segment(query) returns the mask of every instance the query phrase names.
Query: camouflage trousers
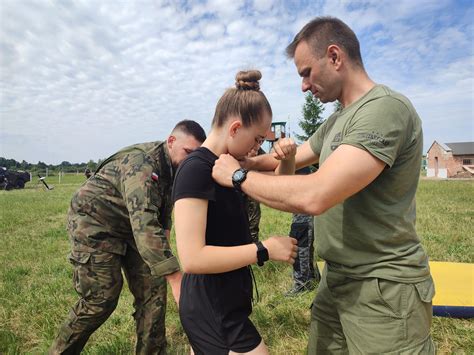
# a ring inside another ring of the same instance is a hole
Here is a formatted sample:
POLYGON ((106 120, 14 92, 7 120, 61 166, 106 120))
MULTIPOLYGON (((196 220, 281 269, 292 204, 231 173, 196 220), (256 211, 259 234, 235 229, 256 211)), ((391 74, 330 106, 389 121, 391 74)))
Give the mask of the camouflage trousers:
POLYGON ((320 274, 317 266, 314 262, 314 242, 313 219, 311 216, 298 215, 294 215, 289 235, 297 240, 298 251, 297 256, 293 265, 293 275, 295 286, 303 285, 311 281, 320 281, 320 274))
POLYGON ((72 250, 69 259, 74 267, 73 280, 75 289, 80 297, 62 326, 50 349, 50 354, 79 354, 94 331, 102 325, 116 308, 123 283, 122 268, 128 282, 129 288, 134 297, 134 303, 137 340, 136 347, 136 354, 166 354, 165 319, 167 286, 166 281, 163 277, 152 276, 149 268, 138 253, 129 247, 125 255, 114 254, 98 250, 88 252, 72 250))

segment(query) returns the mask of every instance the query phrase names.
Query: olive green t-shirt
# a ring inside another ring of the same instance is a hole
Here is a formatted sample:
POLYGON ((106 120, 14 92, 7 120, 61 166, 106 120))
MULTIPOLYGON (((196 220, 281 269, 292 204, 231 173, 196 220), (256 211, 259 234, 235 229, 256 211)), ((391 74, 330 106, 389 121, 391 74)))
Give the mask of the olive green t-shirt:
POLYGON ((415 195, 419 178, 422 154, 422 132, 421 121, 414 108, 407 98, 383 85, 377 85, 358 100, 342 110, 336 112, 327 119, 309 140, 310 145, 315 154, 319 155, 320 166, 342 143, 365 150, 385 163, 386 167, 378 177, 365 188, 316 218, 317 253, 326 261, 331 269, 354 278, 377 277, 400 282, 419 282, 429 277, 428 259, 417 235, 415 225, 416 214, 415 195))

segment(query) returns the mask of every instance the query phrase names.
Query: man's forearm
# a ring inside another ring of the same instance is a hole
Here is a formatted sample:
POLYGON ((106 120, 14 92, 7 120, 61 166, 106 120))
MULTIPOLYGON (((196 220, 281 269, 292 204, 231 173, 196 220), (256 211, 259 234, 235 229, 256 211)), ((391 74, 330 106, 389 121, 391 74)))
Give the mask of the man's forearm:
POLYGON ((293 175, 295 172, 295 158, 294 156, 285 160, 281 160, 278 166, 275 171, 276 176, 277 175, 293 175))
POLYGON ((251 171, 248 173, 247 178, 241 186, 243 191, 252 198, 270 207, 287 212, 298 213, 305 213, 309 214, 308 197, 307 195, 308 189, 304 188, 304 185, 308 184, 307 176, 270 176, 251 171))
POLYGON ((279 164, 279 161, 276 159, 270 154, 265 154, 257 156, 247 159, 250 163, 248 167, 250 170, 261 171, 275 171, 279 164))

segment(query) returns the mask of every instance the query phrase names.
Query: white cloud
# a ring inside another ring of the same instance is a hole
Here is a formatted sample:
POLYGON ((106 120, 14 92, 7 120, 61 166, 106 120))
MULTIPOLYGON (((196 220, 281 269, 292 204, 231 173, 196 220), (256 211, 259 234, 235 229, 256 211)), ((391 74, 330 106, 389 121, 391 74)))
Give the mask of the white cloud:
POLYGON ((202 31, 203 36, 207 38, 208 39, 215 39, 220 37, 224 34, 225 30, 225 26, 222 25, 218 23, 209 23, 204 26, 204 27, 202 31))
POLYGON ((270 10, 274 4, 276 2, 273 0, 254 0, 253 2, 253 6, 255 10, 262 12, 265 12, 270 10))
POLYGON ((243 0, 209 0, 207 4, 207 11, 217 16, 227 20, 234 17, 239 16, 241 8, 245 5, 243 0))
MULTIPOLYGON (((272 105, 275 119, 290 119, 292 131, 296 130, 303 100, 299 78, 292 62, 285 58, 284 49, 299 29, 314 16, 325 14, 338 16, 352 26, 360 39, 365 63, 370 75, 376 80, 387 84, 411 98, 425 122, 425 141, 449 136, 451 141, 466 140, 472 130, 473 96, 473 69, 472 6, 463 8, 455 1, 348 2, 318 1, 290 2, 263 0, 248 1, 216 0, 185 3, 161 1, 125 2, 57 2, 8 0, 2 2, 0 9, 0 117, 1 123, 0 156, 35 162, 57 163, 66 160, 74 162, 103 158, 123 146, 142 141, 164 139, 176 122, 184 118, 195 119, 209 130, 216 102, 225 89, 233 85, 235 73, 239 70, 254 67, 263 71, 262 87, 272 105)), ((332 106, 328 105, 325 116, 332 112, 332 106)))

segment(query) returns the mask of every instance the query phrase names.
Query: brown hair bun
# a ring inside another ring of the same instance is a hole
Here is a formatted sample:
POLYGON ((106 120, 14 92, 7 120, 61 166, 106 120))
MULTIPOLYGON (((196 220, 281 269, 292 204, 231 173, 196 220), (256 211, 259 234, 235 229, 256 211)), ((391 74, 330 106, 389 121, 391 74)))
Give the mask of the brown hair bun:
POLYGON ((227 89, 223 95, 218 101, 212 123, 212 127, 222 127, 225 122, 231 117, 240 117, 245 128, 257 122, 261 122, 266 112, 272 117, 272 112, 271 107, 263 92, 260 89, 259 81, 262 77, 261 71, 255 70, 250 70, 248 71, 241 71, 236 74, 235 78, 236 82, 234 87, 227 89))
POLYGON ((260 89, 259 81, 262 77, 262 75, 260 71, 256 70, 250 70, 248 71, 241 71, 237 73, 236 78, 235 77, 236 82, 235 84, 237 89, 242 90, 250 90, 259 91, 260 89))

